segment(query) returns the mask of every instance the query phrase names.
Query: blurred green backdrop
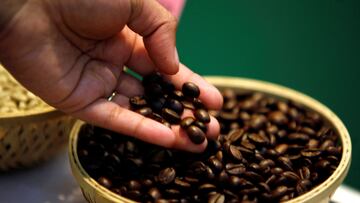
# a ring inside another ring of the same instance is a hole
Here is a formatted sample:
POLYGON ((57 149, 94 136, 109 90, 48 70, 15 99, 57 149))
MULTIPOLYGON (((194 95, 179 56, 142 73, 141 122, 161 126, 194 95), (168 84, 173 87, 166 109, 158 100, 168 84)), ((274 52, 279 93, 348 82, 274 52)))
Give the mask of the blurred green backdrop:
POLYGON ((358 79, 360 72, 360 0, 316 0, 290 1, 228 0, 224 1, 206 0, 188 0, 179 25, 177 43, 181 60, 195 71, 203 75, 227 75, 254 78, 273 82, 287 86, 303 92, 317 99, 332 109, 343 121, 347 127, 352 137, 353 149, 353 159, 351 168, 345 183, 360 189, 360 97, 360 80, 358 79))

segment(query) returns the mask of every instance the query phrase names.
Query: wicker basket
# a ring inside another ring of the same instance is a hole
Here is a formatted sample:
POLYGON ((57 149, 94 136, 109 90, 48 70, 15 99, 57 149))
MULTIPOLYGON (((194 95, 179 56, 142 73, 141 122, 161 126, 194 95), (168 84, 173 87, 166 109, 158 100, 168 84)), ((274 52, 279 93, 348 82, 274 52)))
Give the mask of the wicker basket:
POLYGON ((42 103, 41 107, 32 110, 20 112, 0 113, 0 171, 7 171, 31 166, 44 160, 48 159, 65 146, 68 140, 68 135, 75 119, 60 112, 42 103))
MULTIPOLYGON (((255 80, 227 77, 207 77, 206 79, 220 89, 227 88, 232 88, 239 92, 244 91, 248 92, 253 91, 260 92, 280 98, 296 101, 307 108, 319 113, 332 126, 339 135, 343 148, 343 152, 341 160, 335 172, 325 181, 310 191, 287 202, 290 203, 328 203, 330 198, 337 188, 343 181, 348 172, 351 160, 351 143, 349 134, 343 123, 341 121, 332 111, 317 101, 305 95, 285 87, 265 82, 255 80)), ((78 182, 87 201, 93 203, 100 203, 123 202, 130 203, 135 202, 126 198, 119 196, 103 187, 90 177, 81 165, 77 153, 77 148, 78 134, 81 127, 84 123, 79 121, 74 126, 71 132, 70 138, 69 151, 70 162, 73 174, 78 182)))

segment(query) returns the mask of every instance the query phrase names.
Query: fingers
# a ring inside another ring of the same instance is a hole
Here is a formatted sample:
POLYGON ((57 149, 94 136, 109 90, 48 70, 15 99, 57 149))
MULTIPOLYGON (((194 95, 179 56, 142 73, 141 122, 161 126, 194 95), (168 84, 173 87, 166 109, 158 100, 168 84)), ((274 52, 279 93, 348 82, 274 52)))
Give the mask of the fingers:
POLYGON ((223 101, 222 97, 220 93, 214 86, 210 84, 203 78, 199 75, 193 72, 183 64, 180 64, 179 72, 174 75, 168 75, 165 77, 172 81, 173 84, 179 89, 181 89, 182 85, 186 82, 192 82, 199 86, 201 92, 199 97, 201 100, 205 105, 206 106, 211 109, 220 109, 222 105, 223 101))
POLYGON ((179 68, 179 61, 177 51, 175 46, 176 42, 176 33, 177 21, 175 17, 173 16, 155 0, 130 0, 131 4, 131 14, 128 23, 128 27, 143 37, 144 43, 150 57, 161 72, 169 74, 175 74, 179 68))
MULTIPOLYGON (((91 104, 79 111, 72 113, 72 115, 92 124, 109 129, 122 134, 132 136, 143 141, 169 148, 175 148, 193 152, 201 152, 206 148, 207 144, 206 140, 199 145, 192 143, 184 130, 178 125, 173 125, 171 129, 156 121, 145 117, 137 113, 127 109, 129 105, 127 96, 122 95, 116 95, 110 102, 105 99, 100 99, 91 104)), ((219 126, 217 122, 213 117, 208 125, 207 137, 210 139, 215 139, 219 133, 219 126)), ((183 115, 190 115, 189 112, 183 115)))

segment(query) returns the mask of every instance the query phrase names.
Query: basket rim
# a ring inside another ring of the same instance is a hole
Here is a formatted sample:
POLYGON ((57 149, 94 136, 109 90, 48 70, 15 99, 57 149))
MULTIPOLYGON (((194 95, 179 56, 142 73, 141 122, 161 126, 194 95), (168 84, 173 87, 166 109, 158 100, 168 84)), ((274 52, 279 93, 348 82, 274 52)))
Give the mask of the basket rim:
MULTIPOLYGON (((333 126, 339 135, 342 143, 343 151, 339 165, 333 174, 323 182, 308 192, 286 202, 289 203, 312 202, 319 202, 324 199, 329 198, 335 190, 343 181, 348 172, 350 166, 352 147, 349 133, 341 120, 327 107, 318 101, 300 92, 287 87, 269 82, 253 79, 237 77, 221 76, 206 76, 205 79, 212 84, 220 88, 236 88, 253 91, 262 92, 266 94, 276 96, 281 98, 293 100, 307 108, 319 113, 324 118, 333 126)), ((85 184, 87 188, 90 187, 97 191, 96 194, 112 202, 135 202, 124 197, 117 195, 99 184, 93 179, 89 175, 80 164, 77 153, 77 136, 81 126, 85 123, 81 121, 77 121, 73 127, 70 134, 69 153, 70 162, 73 174, 78 173, 81 177, 74 176, 80 185, 85 184)))

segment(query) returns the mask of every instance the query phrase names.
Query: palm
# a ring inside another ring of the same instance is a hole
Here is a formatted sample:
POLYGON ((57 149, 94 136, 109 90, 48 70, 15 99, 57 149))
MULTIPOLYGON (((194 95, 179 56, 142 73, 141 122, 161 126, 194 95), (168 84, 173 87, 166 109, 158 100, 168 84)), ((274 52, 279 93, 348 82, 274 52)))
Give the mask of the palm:
MULTIPOLYGON (((122 66, 126 65, 141 75, 154 71, 157 66, 162 73, 175 73, 178 68, 174 58, 175 40, 171 34, 173 27, 171 19, 164 22, 155 23, 154 19, 160 18, 158 14, 150 14, 152 8, 159 5, 151 1, 144 1, 141 11, 146 15, 129 8, 138 1, 116 1, 100 0, 90 1, 86 0, 76 1, 68 0, 50 1, 42 4, 30 0, 24 5, 5 32, 5 43, 0 44, 0 49, 7 46, 7 52, 0 58, 20 82, 51 105, 86 121, 124 133, 136 136, 143 140, 166 146, 173 146, 179 148, 186 148, 192 151, 200 151, 205 147, 206 143, 200 148, 195 146, 191 147, 189 140, 184 138, 178 128, 174 127, 172 132, 160 124, 127 110, 129 97, 143 92, 138 80, 123 72, 122 66), (114 90, 118 93, 111 103, 106 99, 114 90), (133 30, 144 36, 144 40, 137 34, 133 30)), ((178 87, 186 80, 192 80, 210 91, 203 91, 201 98, 206 101, 209 107, 220 107, 221 101, 218 92, 205 83, 198 75, 194 74, 184 66, 180 66, 180 70, 176 75, 168 76, 178 87)), ((219 128, 214 119, 210 125, 209 136, 214 136, 219 128)), ((167 13, 159 7, 164 13, 162 18, 169 17, 167 13)))

